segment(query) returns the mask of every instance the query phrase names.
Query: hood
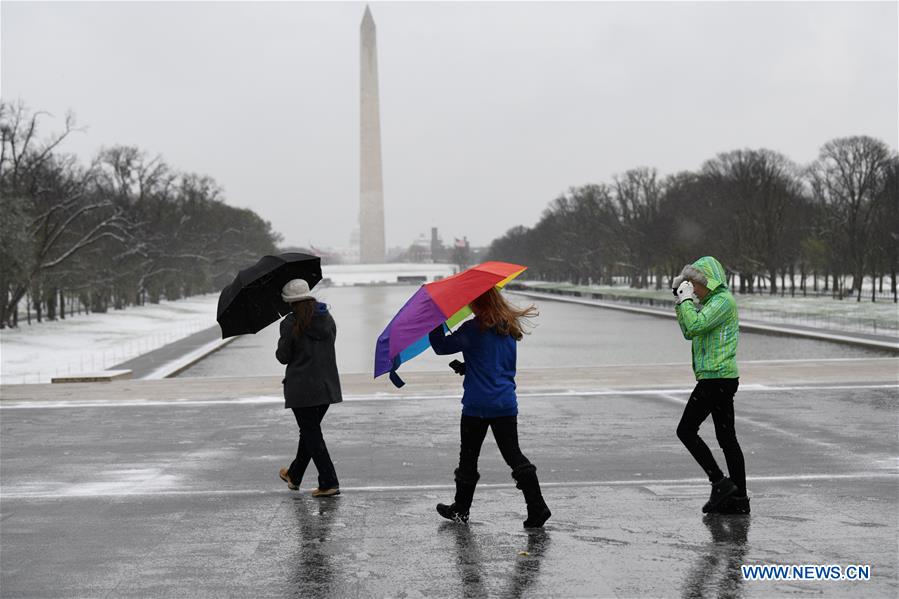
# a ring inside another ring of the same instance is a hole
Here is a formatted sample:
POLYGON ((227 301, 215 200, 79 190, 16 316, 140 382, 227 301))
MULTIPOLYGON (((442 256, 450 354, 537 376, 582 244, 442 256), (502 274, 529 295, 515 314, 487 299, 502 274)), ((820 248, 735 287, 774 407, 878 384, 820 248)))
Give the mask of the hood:
POLYGON ((328 309, 327 305, 321 302, 317 302, 315 313, 314 313, 309 327, 305 332, 306 335, 314 339, 319 340, 327 338, 330 332, 329 319, 327 318, 328 314, 328 309))
POLYGON ((715 258, 711 256, 704 256, 695 261, 692 265, 703 273, 706 277, 708 281, 706 285, 711 292, 720 287, 726 288, 726 274, 724 269, 720 262, 715 258))

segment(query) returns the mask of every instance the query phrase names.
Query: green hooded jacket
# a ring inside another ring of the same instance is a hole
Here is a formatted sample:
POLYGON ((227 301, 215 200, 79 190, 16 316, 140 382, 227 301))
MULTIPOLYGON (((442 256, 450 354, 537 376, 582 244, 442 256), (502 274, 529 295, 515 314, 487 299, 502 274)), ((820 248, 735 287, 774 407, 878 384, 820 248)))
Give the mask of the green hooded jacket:
POLYGON ((678 322, 685 338, 692 341, 692 365, 697 380, 721 378, 739 378, 736 356, 739 337, 739 323, 735 299, 726 286, 726 277, 724 269, 718 260, 710 256, 705 256, 694 262, 692 266, 700 271, 706 276, 709 293, 702 302, 701 307, 697 308, 692 301, 684 301, 676 307, 678 322))

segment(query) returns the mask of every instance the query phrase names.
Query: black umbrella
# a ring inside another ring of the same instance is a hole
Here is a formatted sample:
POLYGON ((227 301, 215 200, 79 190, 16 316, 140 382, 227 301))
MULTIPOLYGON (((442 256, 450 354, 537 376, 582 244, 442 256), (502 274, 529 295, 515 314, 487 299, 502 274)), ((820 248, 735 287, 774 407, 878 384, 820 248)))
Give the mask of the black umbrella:
POLYGON ((218 303, 217 320, 222 330, 222 338, 249 333, 256 333, 289 312, 289 305, 281 299, 281 288, 289 281, 295 279, 304 279, 312 289, 322 278, 322 274, 319 257, 301 253, 285 253, 275 256, 268 255, 263 257, 254 265, 240 271, 234 281, 222 290, 218 303))

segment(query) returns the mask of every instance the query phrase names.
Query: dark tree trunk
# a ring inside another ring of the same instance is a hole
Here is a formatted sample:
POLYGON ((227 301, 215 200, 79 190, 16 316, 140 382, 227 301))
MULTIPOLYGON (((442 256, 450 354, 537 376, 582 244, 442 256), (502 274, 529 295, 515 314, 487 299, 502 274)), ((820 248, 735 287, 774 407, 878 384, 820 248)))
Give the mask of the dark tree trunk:
POLYGON ((47 319, 53 321, 51 320, 56 320, 56 300, 58 296, 58 290, 55 288, 51 288, 46 298, 47 312, 47 319))
POLYGON ((40 291, 35 293, 33 293, 32 297, 36 314, 37 322, 41 324, 43 317, 42 303, 43 304, 41 295, 40 291))
POLYGON ((897 297, 897 269, 895 261, 892 266, 891 275, 891 292, 895 303, 899 302, 899 297, 897 297))
POLYGON ((800 264, 800 280, 801 290, 804 298, 807 294, 807 283, 806 281, 807 275, 805 267, 805 263, 804 262, 800 264))
POLYGON ((98 291, 94 291, 91 296, 91 313, 105 313, 107 310, 106 301, 105 303, 104 293, 98 291))
POLYGON ((791 297, 795 297, 795 266, 791 262, 789 275, 790 281, 790 285, 791 297))
POLYGON ((0 313, 0 330, 12 325, 11 324, 11 315, 8 310, 10 292, 7 285, 3 283, 0 287, 0 313))

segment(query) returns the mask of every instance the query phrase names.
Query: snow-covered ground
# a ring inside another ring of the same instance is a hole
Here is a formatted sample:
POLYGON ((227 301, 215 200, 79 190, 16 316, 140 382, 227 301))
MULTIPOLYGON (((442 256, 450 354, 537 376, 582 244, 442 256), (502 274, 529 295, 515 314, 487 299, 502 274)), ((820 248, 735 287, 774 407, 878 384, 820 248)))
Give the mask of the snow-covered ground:
MULTIPOLYGON (((790 297, 789 291, 783 297, 764 294, 735 294, 741 318, 777 323, 800 325, 833 330, 891 335, 899 335, 899 305, 889 300, 880 299, 875 303, 863 297, 861 303, 849 298, 838 300, 826 296, 812 297, 790 297)), ((599 293, 627 298, 651 299, 664 302, 672 301, 670 290, 634 289, 623 286, 577 285, 562 283, 526 282, 525 284, 535 290, 553 288, 584 293, 599 293)))
POLYGON ((119 311, 112 310, 102 314, 75 315, 64 320, 50 321, 0 331, 0 383, 10 384, 48 382, 54 376, 65 374, 102 370, 207 328, 216 324, 217 293, 174 301, 164 301, 159 304, 134 307, 119 311))

